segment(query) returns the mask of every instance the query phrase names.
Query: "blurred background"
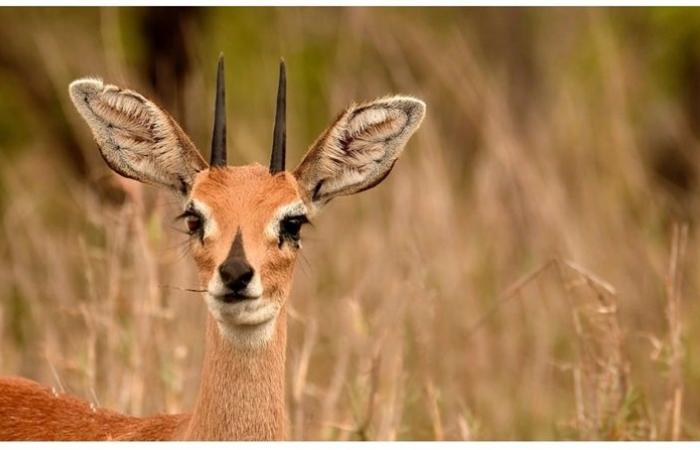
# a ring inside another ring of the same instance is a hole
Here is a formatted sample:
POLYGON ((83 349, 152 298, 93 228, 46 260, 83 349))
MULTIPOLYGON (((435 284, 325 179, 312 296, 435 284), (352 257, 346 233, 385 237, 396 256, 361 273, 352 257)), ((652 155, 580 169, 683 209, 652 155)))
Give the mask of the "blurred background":
POLYGON ((257 8, 1 8, 0 24, 0 373, 22 375, 103 406, 138 415, 188 410, 196 393, 206 310, 199 295, 182 290, 199 287, 175 217, 179 212, 176 198, 113 175, 102 161, 88 129, 70 103, 66 90, 71 80, 91 74, 144 93, 170 111, 204 153, 208 154, 216 57, 221 50, 226 54, 229 116, 229 159, 234 165, 268 161, 278 62, 283 55, 288 67, 288 166, 292 167, 335 115, 350 102, 397 92, 419 96, 429 105, 426 119, 387 181, 364 194, 334 201, 305 233, 290 303, 287 404, 291 439, 700 439, 700 356, 699 250, 695 227, 700 215, 700 9, 257 8))

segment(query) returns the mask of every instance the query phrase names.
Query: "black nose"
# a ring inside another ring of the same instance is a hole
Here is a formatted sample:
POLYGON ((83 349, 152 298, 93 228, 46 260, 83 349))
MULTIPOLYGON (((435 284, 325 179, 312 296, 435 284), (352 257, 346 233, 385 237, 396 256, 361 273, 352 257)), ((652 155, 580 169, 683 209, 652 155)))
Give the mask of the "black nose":
POLYGON ((245 259, 239 258, 229 258, 219 266, 219 274, 224 285, 228 288, 234 291, 234 293, 238 293, 246 289, 254 274, 254 270, 245 259))

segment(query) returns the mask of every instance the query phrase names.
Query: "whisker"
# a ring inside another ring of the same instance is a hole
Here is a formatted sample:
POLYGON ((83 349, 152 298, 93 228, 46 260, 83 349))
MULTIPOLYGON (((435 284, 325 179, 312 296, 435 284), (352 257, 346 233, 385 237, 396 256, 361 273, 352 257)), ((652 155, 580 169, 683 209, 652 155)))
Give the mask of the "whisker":
POLYGON ((191 250, 190 246, 188 245, 188 241, 187 241, 180 243, 178 247, 178 257, 177 261, 179 262, 180 261, 190 254, 190 250, 191 250))
POLYGON ((309 272, 307 272, 305 268, 312 269, 310 262, 306 256, 304 252, 300 252, 300 256, 303 263, 305 263, 300 266, 302 271, 305 276, 309 276, 309 272))
POLYGON ((165 246, 165 250, 169 251, 172 250, 176 249, 189 248, 188 241, 189 243, 189 238, 185 238, 187 239, 177 241, 171 245, 165 246))
POLYGON ((196 293, 203 293, 208 291, 205 289, 199 289, 183 288, 175 286, 167 285, 162 285, 159 287, 165 288, 178 290, 196 293))
POLYGON ((185 234, 189 236, 189 233, 181 228, 170 224, 165 224, 164 226, 170 230, 181 234, 185 234))

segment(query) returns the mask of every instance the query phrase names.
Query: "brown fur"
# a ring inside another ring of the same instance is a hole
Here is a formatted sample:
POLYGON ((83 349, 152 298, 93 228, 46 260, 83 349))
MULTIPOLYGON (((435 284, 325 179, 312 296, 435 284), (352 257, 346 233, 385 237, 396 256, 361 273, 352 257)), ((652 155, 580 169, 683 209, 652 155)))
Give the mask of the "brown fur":
POLYGON ((144 418, 129 417, 103 408, 96 408, 81 399, 68 395, 55 393, 49 389, 29 380, 21 378, 2 378, 0 384, 0 440, 163 440, 172 437, 183 425, 187 419, 188 415, 161 415, 144 418))
POLYGON ((275 240, 268 240, 263 231, 276 209, 301 197, 296 179, 289 172, 282 172, 272 176, 266 168, 258 164, 248 166, 215 168, 200 172, 196 178, 191 197, 208 205, 219 227, 219 239, 205 239, 203 244, 193 242, 192 249, 199 271, 200 279, 205 283, 211 276, 213 269, 225 259, 238 228, 241 228, 245 253, 252 267, 261 271, 266 296, 272 292, 285 292, 285 285, 290 283, 294 260, 296 254, 292 249, 285 247, 280 251, 275 240))
POLYGON ((272 340, 260 348, 242 349, 234 347, 223 337, 211 316, 207 319, 205 353, 199 390, 193 413, 189 415, 162 415, 144 418, 129 417, 106 409, 93 409, 88 403, 68 395, 53 395, 50 390, 32 381, 20 379, 0 379, 0 440, 163 440, 182 439, 205 440, 266 440, 283 439, 285 434, 284 377, 286 342, 286 310, 284 303, 288 294, 296 252, 290 248, 278 249, 277 241, 265 237, 263 230, 278 207, 301 198, 295 178, 286 172, 272 176, 262 165, 207 169, 197 174, 191 197, 209 205, 220 230, 217 239, 193 240, 192 248, 202 282, 206 284, 215 268, 224 260, 237 229, 241 229, 246 254, 255 269, 260 271, 265 289, 264 297, 281 304, 272 340))
POLYGON ((370 188, 384 179, 423 117, 425 105, 417 99, 397 96, 351 107, 318 139, 296 171, 272 174, 262 165, 208 168, 189 139, 169 115, 139 94, 94 80, 82 79, 71 84, 70 93, 75 106, 91 127, 107 163, 118 173, 141 181, 159 184, 206 205, 218 231, 201 239, 191 238, 191 246, 201 282, 205 287, 227 255, 236 234, 240 230, 245 254, 250 265, 260 276, 263 288, 262 301, 273 302, 278 306, 271 339, 258 341, 252 346, 235 345, 222 332, 211 311, 207 318, 205 352, 198 394, 192 414, 160 415, 143 418, 130 417, 91 405, 70 395, 58 395, 34 382, 18 378, 0 379, 0 440, 271 440, 285 438, 284 378, 286 343, 286 300, 289 294, 297 246, 279 243, 278 237, 264 232, 280 207, 303 199, 310 215, 334 196, 351 194, 370 188))
POLYGON ((210 317, 207 324, 207 345, 199 393, 191 420, 184 435, 184 439, 201 440, 279 440, 285 438, 284 376, 286 341, 286 313, 283 309, 278 316, 274 338, 262 348, 249 351, 241 351, 232 346, 220 336, 217 326, 210 317))
POLYGON ((279 249, 276 239, 269 239, 263 232, 277 208, 300 198, 296 179, 287 172, 270 175, 267 168, 257 165, 240 167, 212 168, 199 174, 195 181, 192 197, 208 205, 219 228, 218 239, 205 239, 203 243, 193 242, 192 249, 203 285, 211 278, 213 270, 225 259, 236 231, 241 230, 245 254, 253 268, 260 271, 264 288, 263 297, 281 304, 273 339, 261 348, 241 349, 234 347, 222 337, 213 318, 208 317, 206 348, 200 388, 194 411, 185 435, 185 439, 247 440, 256 439, 271 440, 284 438, 284 377, 286 342, 286 309, 284 305, 289 292, 296 252, 287 246, 279 249))

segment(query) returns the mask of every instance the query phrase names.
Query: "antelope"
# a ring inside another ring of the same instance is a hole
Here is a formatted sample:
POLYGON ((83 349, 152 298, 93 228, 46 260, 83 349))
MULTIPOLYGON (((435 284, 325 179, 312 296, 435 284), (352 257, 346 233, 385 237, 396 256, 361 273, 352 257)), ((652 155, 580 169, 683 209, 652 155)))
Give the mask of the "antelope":
POLYGON ((200 154, 191 140, 169 114, 141 94, 88 77, 71 82, 68 93, 77 110, 88 125, 108 166, 120 175, 170 190, 182 199, 182 215, 208 312, 205 329, 205 349, 198 391, 192 413, 135 417, 96 407, 68 394, 59 394, 33 381, 20 378, 0 378, 0 440, 272 440, 285 439, 285 366, 287 305, 294 264, 301 246, 300 230, 330 199, 370 189, 385 179, 425 115, 425 103, 413 97, 391 96, 348 106, 312 145, 298 166, 291 172, 285 169, 286 137, 286 71, 281 60, 270 165, 227 166, 223 54, 218 60, 213 132, 209 165, 200 154))

